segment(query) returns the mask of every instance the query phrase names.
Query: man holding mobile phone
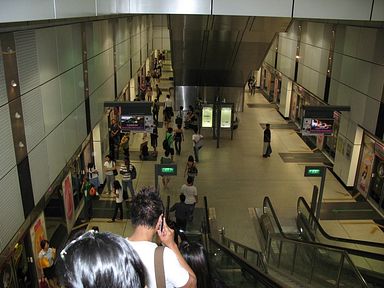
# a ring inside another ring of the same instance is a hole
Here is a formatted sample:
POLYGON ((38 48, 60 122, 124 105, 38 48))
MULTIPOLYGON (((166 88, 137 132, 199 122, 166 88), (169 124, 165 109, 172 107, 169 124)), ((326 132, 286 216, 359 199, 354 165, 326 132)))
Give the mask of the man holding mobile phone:
POLYGON ((134 232, 127 240, 138 254, 146 268, 148 284, 147 285, 148 288, 156 288, 156 283, 154 261, 154 255, 157 244, 151 241, 156 233, 165 247, 163 257, 165 279, 166 283, 166 287, 196 287, 196 277, 194 273, 182 256, 177 245, 174 241, 174 231, 167 226, 164 215, 164 207, 161 198, 154 188, 143 188, 134 198, 131 205, 131 220, 134 227, 134 232))

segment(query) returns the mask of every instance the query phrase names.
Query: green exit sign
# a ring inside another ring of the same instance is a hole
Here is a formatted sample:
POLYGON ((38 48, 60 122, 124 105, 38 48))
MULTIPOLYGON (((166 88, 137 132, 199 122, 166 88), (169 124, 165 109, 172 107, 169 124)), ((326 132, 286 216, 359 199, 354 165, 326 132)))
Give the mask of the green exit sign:
POLYGON ((307 177, 322 177, 324 172, 324 166, 306 166, 304 176, 307 177))
POLYGON ((173 174, 175 173, 175 169, 172 167, 162 167, 161 170, 162 173, 167 174, 173 174))

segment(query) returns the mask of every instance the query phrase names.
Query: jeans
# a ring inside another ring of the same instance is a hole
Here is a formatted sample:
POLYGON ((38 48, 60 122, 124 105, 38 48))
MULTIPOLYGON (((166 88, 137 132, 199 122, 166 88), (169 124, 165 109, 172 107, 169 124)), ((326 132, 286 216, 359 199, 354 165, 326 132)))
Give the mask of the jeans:
POLYGON ((115 180, 115 176, 113 175, 106 175, 106 186, 108 190, 108 194, 109 193, 112 191, 113 187, 113 183, 115 180))
POLYGON ((174 140, 176 152, 179 156, 181 152, 181 141, 183 140, 179 139, 176 139, 174 140))
POLYGON ((129 180, 127 181, 124 180, 122 181, 123 191, 127 191, 127 187, 130 191, 132 199, 135 195, 135 194, 133 186, 132 180, 129 180))
POLYGON ((195 146, 193 147, 195 159, 196 162, 199 162, 199 156, 198 158, 199 151, 198 147, 195 146))
POLYGON ((119 209, 120 211, 120 219, 123 220, 123 208, 122 203, 115 203, 115 207, 114 214, 112 218, 113 222, 115 220, 119 209))

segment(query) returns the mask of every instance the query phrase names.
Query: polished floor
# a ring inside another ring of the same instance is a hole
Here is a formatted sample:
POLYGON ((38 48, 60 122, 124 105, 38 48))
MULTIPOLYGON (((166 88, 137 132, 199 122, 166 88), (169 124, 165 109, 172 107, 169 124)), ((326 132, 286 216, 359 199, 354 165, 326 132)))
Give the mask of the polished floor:
MULTIPOLYGON (((200 151, 199 174, 196 178, 195 185, 198 191, 199 201, 197 207, 203 207, 203 197, 207 195, 209 207, 215 208, 218 227, 225 227, 227 237, 251 247, 260 249, 255 230, 255 221, 250 208, 261 207, 265 195, 270 197, 283 226, 288 228, 295 226, 297 197, 302 196, 310 203, 313 185, 319 185, 319 178, 304 178, 304 168, 308 163, 285 162, 279 153, 313 153, 310 149, 294 131, 289 129, 273 129, 273 123, 278 127, 287 123, 276 110, 259 92, 252 96, 246 91, 244 111, 238 114, 240 121, 239 129, 235 130, 233 140, 230 140, 230 134, 224 131, 220 140, 220 148, 216 148, 216 141, 212 137, 212 131, 207 129, 202 131, 205 139, 204 146, 200 151), (262 158, 263 123, 272 123, 272 146, 273 152, 270 158, 262 158)), ((384 233, 372 220, 323 220, 322 224, 328 233, 334 236, 380 242, 384 244, 384 233)), ((178 175, 172 178, 168 189, 161 188, 161 195, 164 201, 169 194, 171 200, 171 205, 178 200, 180 188, 185 181, 183 174, 188 156, 192 154, 192 130, 186 130, 181 155, 175 155, 174 161, 178 166, 178 175)), ((323 202, 351 202, 355 201, 330 171, 326 177, 323 202)), ((134 182, 134 186, 137 191, 143 186, 154 185, 154 161, 137 161, 132 161, 137 170, 137 178, 134 182)), ((128 220, 111 224, 106 222, 107 219, 94 219, 89 226, 98 225, 100 230, 113 232, 126 236, 133 230, 128 220)), ((141 133, 132 134, 130 141, 131 151, 138 151, 140 145, 146 136, 141 133)), ((166 131, 162 127, 159 131, 159 160, 162 153, 161 144, 166 131)), ((161 79, 160 86, 165 90, 170 87, 172 81, 161 79)), ((164 102, 164 91, 160 100, 164 102)), ((110 199, 103 196, 104 201, 110 199)))

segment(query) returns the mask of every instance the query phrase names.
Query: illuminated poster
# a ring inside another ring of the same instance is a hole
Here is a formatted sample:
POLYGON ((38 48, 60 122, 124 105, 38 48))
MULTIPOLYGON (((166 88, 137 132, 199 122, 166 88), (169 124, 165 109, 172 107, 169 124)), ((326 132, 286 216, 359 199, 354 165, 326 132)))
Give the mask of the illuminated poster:
POLYGON ((302 134, 307 135, 315 135, 319 134, 332 135, 333 131, 333 127, 334 119, 327 119, 309 118, 305 118, 303 119, 302 130, 302 134))
POLYGON ((372 168, 374 157, 374 152, 366 147, 364 147, 363 154, 361 160, 360 168, 359 170, 357 186, 358 191, 366 198, 368 193, 370 179, 371 179, 372 168))
POLYGON ((140 116, 136 115, 121 115, 121 130, 122 132, 135 131, 144 131, 144 124, 145 120, 143 115, 140 116))
POLYGON ((154 124, 153 117, 152 115, 147 115, 145 116, 144 117, 144 128, 145 132, 152 133, 154 128, 154 124))
MULTIPOLYGON (((33 254, 35 263, 39 263, 38 259, 38 255, 40 251, 41 250, 40 245, 41 240, 47 239, 47 238, 44 215, 42 212, 30 229, 30 238, 31 236, 33 254)), ((40 278, 41 274, 40 276, 41 271, 37 265, 36 266, 36 270, 39 277, 40 278)))
POLYGON ((221 110, 221 128, 231 128, 232 110, 232 108, 230 107, 222 107, 221 110))
POLYGON ((213 124, 212 125, 213 119, 213 108, 211 107, 205 106, 207 107, 203 107, 202 112, 202 127, 205 128, 211 128, 213 124))
POLYGON ((63 182, 62 183, 63 199, 64 203, 67 226, 68 232, 70 232, 71 231, 74 220, 74 204, 72 188, 71 173, 69 173, 65 178, 63 182))

